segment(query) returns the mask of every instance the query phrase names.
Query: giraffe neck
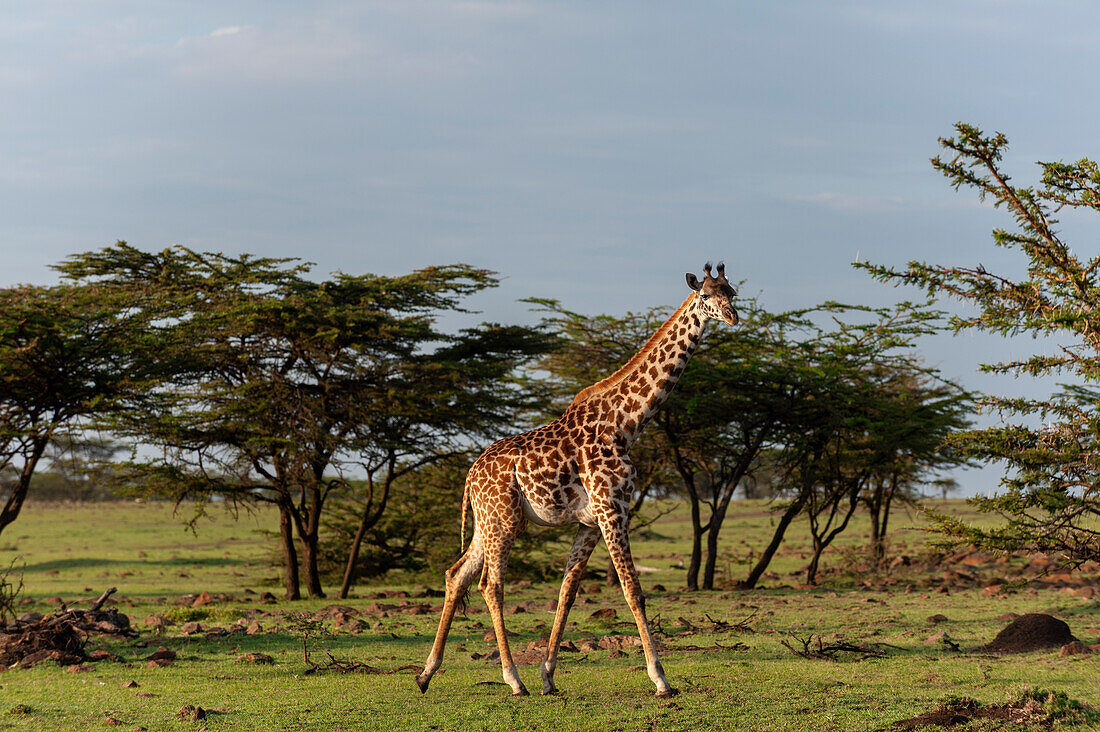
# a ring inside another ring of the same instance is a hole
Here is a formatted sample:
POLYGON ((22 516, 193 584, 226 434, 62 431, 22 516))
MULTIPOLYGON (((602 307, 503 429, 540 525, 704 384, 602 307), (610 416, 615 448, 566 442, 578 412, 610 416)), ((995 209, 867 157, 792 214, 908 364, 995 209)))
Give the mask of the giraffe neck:
POLYGON ((697 347, 706 321, 697 295, 693 292, 658 329, 642 348, 616 373, 579 393, 573 401, 573 408, 583 403, 595 407, 601 419, 614 423, 617 432, 628 446, 634 441, 667 399, 697 347))

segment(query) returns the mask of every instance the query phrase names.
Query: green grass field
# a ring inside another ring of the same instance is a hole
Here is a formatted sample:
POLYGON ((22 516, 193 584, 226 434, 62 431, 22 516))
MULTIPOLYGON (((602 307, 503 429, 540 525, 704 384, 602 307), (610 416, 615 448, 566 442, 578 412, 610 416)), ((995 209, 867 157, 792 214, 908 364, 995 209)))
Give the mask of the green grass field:
MULTIPOLYGON (((662 632, 664 668, 681 695, 669 700, 656 699, 638 648, 561 653, 557 676, 560 696, 513 698, 501 682, 499 662, 475 658, 496 648, 483 638, 492 625, 476 592, 467 615, 456 620, 443 669, 421 696, 409 670, 378 674, 307 673, 297 613, 313 614, 334 602, 361 611, 361 629, 332 629, 332 636, 309 639, 312 660, 322 664, 331 655, 386 671, 424 662, 437 618, 416 608, 439 598, 419 598, 412 583, 359 587, 350 601, 314 600, 261 604, 258 593, 281 592, 277 569, 272 566, 274 514, 216 514, 192 535, 164 504, 30 505, 0 539, 0 562, 25 564, 25 611, 52 612, 57 596, 76 607, 117 585, 117 606, 143 634, 139 640, 93 635, 87 647, 110 649, 122 660, 95 662, 89 671, 74 674, 50 661, 0 673, 0 729, 66 730, 99 729, 116 722, 124 729, 342 730, 347 729, 876 730, 929 710, 948 697, 972 697, 987 704, 1008 702, 1030 687, 1060 691, 1077 700, 1100 706, 1100 654, 1059 657, 1057 649, 1000 657, 965 650, 990 641, 1005 624, 1004 613, 1046 612, 1059 617, 1086 643, 1098 642, 1100 615, 1094 570, 1080 583, 1028 582, 1027 558, 996 562, 955 558, 941 566, 922 564, 924 536, 899 516, 892 552, 914 558, 913 567, 897 567, 891 577, 836 573, 821 587, 797 590, 809 543, 797 527, 761 590, 685 593, 681 563, 688 555, 686 512, 674 512, 655 524, 649 537, 634 540, 635 560, 642 567, 650 617, 662 632), (846 652, 836 661, 803 658, 791 652, 812 636, 826 643, 842 640, 880 651, 881 658, 846 652), (200 607, 180 606, 180 596, 204 592, 229 594, 233 598, 200 607), (144 658, 162 644, 178 654, 172 666, 148 669, 144 658), (154 613, 173 620, 162 635, 153 636, 142 621, 154 613), (176 717, 188 703, 208 710, 201 723, 176 717), (268 653, 276 663, 262 666, 237 659, 248 652, 268 653), (263 632, 216 634, 238 625, 258 621, 263 632), (184 621, 199 621, 205 632, 183 636, 184 621), (996 593, 982 589, 999 579, 1009 582, 996 593), (955 651, 935 634, 942 632, 963 649, 955 651), (722 627, 745 621, 743 630, 722 627), (928 622, 937 613, 948 620, 928 622)), ((573 611, 567 641, 636 634, 620 592, 589 580, 573 611), (595 610, 614 608, 616 619, 592 619, 595 610)), ((745 574, 744 561, 768 534, 770 515, 762 504, 749 502, 728 518, 718 579, 727 584, 745 574)), ((558 587, 518 582, 506 587, 506 606, 524 608, 505 617, 520 652, 547 632, 554 616, 546 607, 558 587)), ((533 692, 539 688, 537 665, 521 665, 520 674, 533 692)), ((845 559, 845 548, 828 553, 826 566, 838 567, 845 559)), ((864 541, 862 521, 846 539, 848 548, 864 541)), ((597 555, 591 566, 606 567, 605 555, 597 555)), ((1080 719, 1064 729, 1091 728, 1080 719)))

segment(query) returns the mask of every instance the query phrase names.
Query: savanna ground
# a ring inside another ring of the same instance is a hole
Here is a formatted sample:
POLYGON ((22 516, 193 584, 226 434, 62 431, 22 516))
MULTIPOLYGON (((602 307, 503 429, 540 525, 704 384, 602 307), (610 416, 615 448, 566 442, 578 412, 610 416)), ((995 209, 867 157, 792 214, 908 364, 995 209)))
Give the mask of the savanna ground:
MULTIPOLYGON (((557 696, 541 697, 536 663, 519 667, 533 697, 511 698, 485 635, 492 627, 477 592, 453 627, 443 670, 421 696, 409 668, 389 673, 313 672, 303 657, 303 619, 322 618, 327 634, 307 638, 311 661, 324 666, 332 657, 386 671, 422 664, 434 635, 440 577, 429 582, 359 586, 350 600, 273 601, 262 593, 280 593, 278 572, 271 563, 275 514, 216 514, 192 535, 164 504, 30 505, 0 540, 0 561, 25 563, 23 612, 52 613, 59 598, 76 608, 117 585, 112 602, 130 618, 140 638, 92 634, 87 649, 107 649, 120 657, 69 670, 49 661, 0 673, 0 729, 216 729, 265 730, 316 729, 614 729, 877 730, 933 709, 942 701, 967 696, 987 705, 1007 703, 1034 686, 1100 705, 1100 653, 1060 657, 1058 649, 997 656, 969 649, 990 641, 1015 613, 1043 612, 1062 618, 1086 645, 1100 641, 1099 568, 1068 576, 1033 557, 998 558, 962 552, 940 556, 928 552, 916 518, 897 516, 887 574, 869 574, 852 548, 865 542, 863 520, 825 560, 834 571, 816 588, 798 587, 809 547, 804 527, 794 526, 760 589, 733 590, 752 548, 762 546, 770 530, 770 514, 765 504, 745 501, 727 520, 718 577, 722 590, 683 592, 689 531, 684 508, 667 515, 633 542, 667 674, 680 696, 655 699, 620 591, 586 580, 565 637, 576 649, 560 654, 557 696), (807 649, 848 644, 832 661, 801 657, 807 649), (176 654, 168 666, 147 663, 160 645, 176 654), (207 710, 201 722, 178 716, 185 704, 207 710), (275 663, 243 661, 251 653, 267 654, 275 663), (152 615, 170 622, 157 633, 152 615)), ((557 585, 513 582, 506 587, 506 617, 516 653, 537 645, 552 621, 557 585)), ((1079 715, 1058 728, 1084 729, 1097 724, 1079 715)), ((590 567, 604 569, 607 555, 596 554, 590 567)))

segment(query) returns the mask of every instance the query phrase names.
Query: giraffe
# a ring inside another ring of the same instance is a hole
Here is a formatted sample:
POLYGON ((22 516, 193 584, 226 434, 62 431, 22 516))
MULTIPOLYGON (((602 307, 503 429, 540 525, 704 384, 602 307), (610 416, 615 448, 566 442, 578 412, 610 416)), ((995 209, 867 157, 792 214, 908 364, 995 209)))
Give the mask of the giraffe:
POLYGON ((696 349, 707 321, 714 318, 734 327, 739 319, 732 302, 736 294, 719 262, 715 277, 708 261, 702 282, 691 272, 685 276, 692 293, 623 367, 603 380, 580 391, 560 418, 540 428, 496 441, 475 462, 467 474, 462 504, 463 547, 468 505, 474 509, 474 529, 469 546, 458 561, 445 573, 445 599, 435 640, 422 672, 415 679, 423 693, 442 662, 445 645, 455 612, 475 576, 480 573, 479 585, 493 622, 504 679, 516 696, 529 694, 517 672, 509 646, 503 618, 503 580, 510 548, 529 521, 539 525, 580 524, 567 562, 545 660, 540 667, 543 694, 557 693, 554 676, 565 623, 589 557, 602 536, 636 623, 646 660, 648 674, 660 698, 677 694, 666 679, 645 614, 645 599, 631 555, 627 531, 628 509, 636 475, 628 454, 630 447, 667 398, 696 349))

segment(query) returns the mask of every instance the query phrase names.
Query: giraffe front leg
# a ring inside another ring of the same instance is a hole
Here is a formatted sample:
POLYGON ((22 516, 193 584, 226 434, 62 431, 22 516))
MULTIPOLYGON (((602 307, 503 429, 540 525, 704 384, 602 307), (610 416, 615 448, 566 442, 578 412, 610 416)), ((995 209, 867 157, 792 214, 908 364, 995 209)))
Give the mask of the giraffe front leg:
POLYGON ((608 518, 603 516, 600 520, 600 526, 607 548, 620 579, 624 596, 634 616, 645 655, 649 677, 656 686, 656 697, 669 697, 678 694, 677 690, 670 686, 665 677, 663 667, 656 653, 656 646, 651 632, 649 628, 645 611, 645 599, 630 551, 625 514, 608 518))
POLYGON ((600 530, 596 527, 586 526, 582 524, 577 533, 569 557, 559 596, 554 623, 547 646, 547 657, 540 669, 543 683, 542 695, 546 695, 558 692, 553 680, 565 624, 589 558, 600 537, 600 530))
POLYGON ((486 567, 482 579, 480 588, 487 605, 493 624, 498 645, 504 681, 511 687, 513 695, 526 697, 529 693, 520 679, 509 647, 503 615, 503 576, 511 541, 505 545, 491 549, 487 547, 486 556, 486 567))
POLYGON ((475 531, 468 549, 463 555, 445 574, 445 600, 435 640, 422 672, 416 676, 416 682, 421 692, 425 693, 432 677, 441 665, 446 642, 456 609, 473 580, 482 570, 484 563, 484 554, 479 537, 475 531))

